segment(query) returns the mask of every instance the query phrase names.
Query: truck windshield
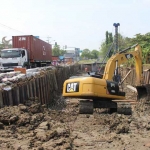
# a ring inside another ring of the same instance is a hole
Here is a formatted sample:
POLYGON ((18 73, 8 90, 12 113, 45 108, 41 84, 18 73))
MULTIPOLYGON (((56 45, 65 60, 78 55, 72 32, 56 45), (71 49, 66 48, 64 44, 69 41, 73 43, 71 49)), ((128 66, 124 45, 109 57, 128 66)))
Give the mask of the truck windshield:
POLYGON ((20 57, 21 55, 21 54, 20 50, 5 50, 3 51, 2 49, 1 54, 1 58, 9 58, 20 57))

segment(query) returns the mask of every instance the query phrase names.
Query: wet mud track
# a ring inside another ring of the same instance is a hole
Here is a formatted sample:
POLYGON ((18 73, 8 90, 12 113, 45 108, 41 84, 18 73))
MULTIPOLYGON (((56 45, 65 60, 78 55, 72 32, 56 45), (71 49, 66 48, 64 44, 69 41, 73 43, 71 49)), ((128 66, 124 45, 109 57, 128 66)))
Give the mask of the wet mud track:
POLYGON ((150 103, 136 103, 134 110, 132 115, 126 115, 114 113, 110 114, 104 109, 96 109, 92 115, 79 114, 79 103, 77 99, 70 99, 66 101, 68 103, 61 109, 55 109, 60 107, 59 105, 52 109, 47 109, 43 104, 42 107, 36 99, 31 99, 25 104, 20 104, 19 106, 15 106, 5 107, 0 110, 0 149, 5 150, 66 150, 92 150, 110 150, 148 150, 150 147, 150 103))
MULTIPOLYGON (((105 150, 109 149, 114 150, 122 150, 120 149, 129 150, 135 150, 140 149, 144 150, 149 149, 150 145, 150 131, 149 126, 150 128, 149 106, 142 103, 138 103, 134 108, 134 111, 132 115, 126 115, 114 113, 112 114, 108 114, 107 111, 101 110, 95 110, 93 115, 78 114, 74 122, 71 127, 72 128, 71 133, 72 138, 73 136, 72 149, 76 150, 89 149, 96 150, 100 149, 105 150)), ((73 106, 77 105, 78 101, 73 100, 72 102, 70 99, 70 105, 72 105, 72 111, 75 111, 75 108, 73 106)))

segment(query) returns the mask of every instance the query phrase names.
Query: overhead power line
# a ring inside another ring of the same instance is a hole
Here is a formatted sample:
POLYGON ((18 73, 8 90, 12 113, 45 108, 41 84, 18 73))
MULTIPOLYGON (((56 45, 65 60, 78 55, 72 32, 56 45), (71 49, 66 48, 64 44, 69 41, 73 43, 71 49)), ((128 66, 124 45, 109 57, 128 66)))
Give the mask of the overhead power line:
POLYGON ((0 26, 2 26, 8 29, 13 30, 18 32, 23 33, 23 32, 13 28, 5 25, 1 23, 0 22, 0 26))

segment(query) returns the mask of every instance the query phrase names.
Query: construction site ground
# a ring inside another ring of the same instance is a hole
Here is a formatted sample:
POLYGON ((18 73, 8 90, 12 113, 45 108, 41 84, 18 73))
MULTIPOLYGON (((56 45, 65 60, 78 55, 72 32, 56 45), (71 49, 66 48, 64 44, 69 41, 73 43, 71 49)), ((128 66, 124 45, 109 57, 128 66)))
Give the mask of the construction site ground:
POLYGON ((57 98, 55 105, 48 108, 44 105, 40 105, 38 98, 32 98, 26 101, 25 103, 18 106, 13 106, 5 107, 0 109, 0 149, 3 150, 66 150, 132 150, 150 150, 150 104, 143 99, 139 102, 136 101, 136 94, 129 89, 125 89, 127 94, 126 101, 132 104, 132 108, 133 112, 132 115, 126 115, 114 113, 110 114, 108 113, 107 109, 95 109, 93 115, 85 114, 78 114, 79 104, 79 99, 65 99, 61 97, 61 96, 57 98))

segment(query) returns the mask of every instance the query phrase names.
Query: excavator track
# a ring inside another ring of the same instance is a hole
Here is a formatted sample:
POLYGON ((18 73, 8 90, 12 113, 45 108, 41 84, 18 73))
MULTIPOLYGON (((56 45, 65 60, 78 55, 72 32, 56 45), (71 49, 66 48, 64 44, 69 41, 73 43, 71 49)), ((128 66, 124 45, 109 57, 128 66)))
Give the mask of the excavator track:
MULTIPOLYGON (((110 108, 110 110, 112 113, 117 111, 118 114, 131 115, 132 113, 132 108, 130 102, 115 102, 117 104, 115 109, 115 106, 114 108, 108 107, 103 107, 105 106, 101 107, 95 107, 96 108, 110 108)), ((94 104, 93 101, 89 100, 80 100, 79 103, 79 114, 93 114, 94 108, 94 104)), ((110 100, 110 103, 113 107, 114 102, 112 103, 110 100)))
POLYGON ((93 101, 89 100, 80 100, 79 103, 79 114, 93 114, 94 107, 93 106, 93 101))
POLYGON ((117 105, 117 113, 120 114, 128 115, 132 115, 132 108, 130 103, 128 102, 118 102, 117 105))

